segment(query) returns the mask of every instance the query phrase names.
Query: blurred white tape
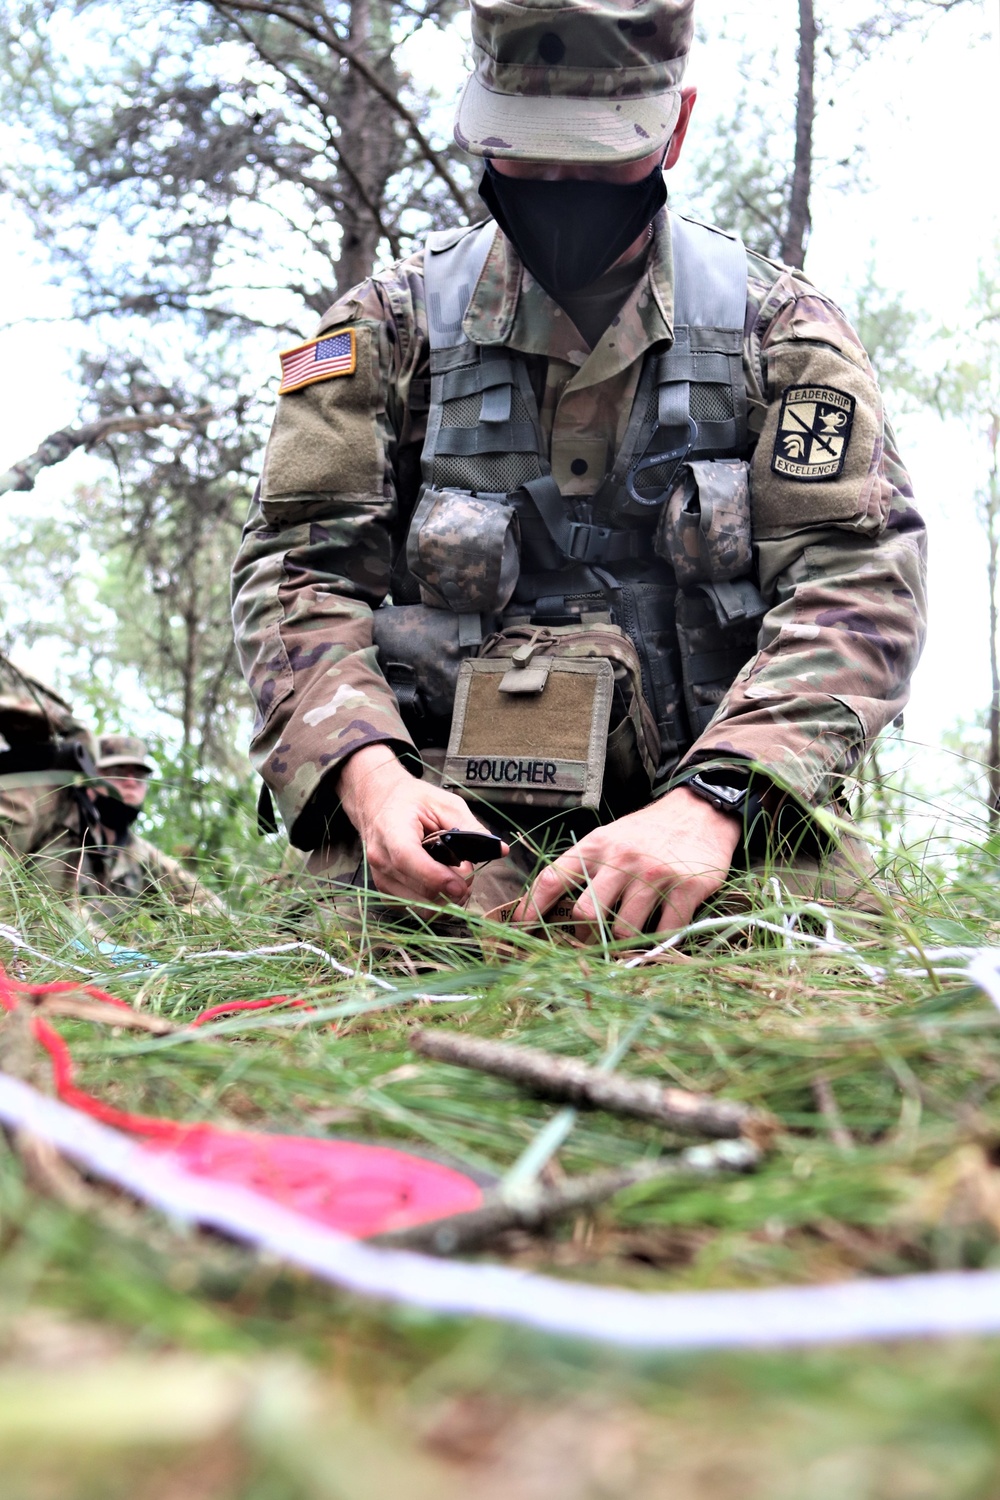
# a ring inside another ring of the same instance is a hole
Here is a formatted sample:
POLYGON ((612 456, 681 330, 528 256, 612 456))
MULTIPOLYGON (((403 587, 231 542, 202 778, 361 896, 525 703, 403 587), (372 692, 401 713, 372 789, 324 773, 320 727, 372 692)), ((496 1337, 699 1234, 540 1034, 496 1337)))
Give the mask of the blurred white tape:
POLYGON ((1000 1271, 949 1273, 754 1291, 652 1294, 572 1283, 496 1265, 455 1262, 369 1246, 323 1228, 246 1190, 191 1174, 134 1141, 0 1073, 0 1120, 9 1127, 22 1128, 45 1140, 94 1175, 115 1184, 174 1218, 214 1228, 355 1293, 416 1305, 439 1314, 504 1319, 554 1334, 643 1348, 757 1347, 1000 1332, 1000 1271))
POLYGON ((985 993, 997 1009, 1000 1010, 1000 949, 986 949, 978 951, 968 964, 965 972, 975 985, 985 993))

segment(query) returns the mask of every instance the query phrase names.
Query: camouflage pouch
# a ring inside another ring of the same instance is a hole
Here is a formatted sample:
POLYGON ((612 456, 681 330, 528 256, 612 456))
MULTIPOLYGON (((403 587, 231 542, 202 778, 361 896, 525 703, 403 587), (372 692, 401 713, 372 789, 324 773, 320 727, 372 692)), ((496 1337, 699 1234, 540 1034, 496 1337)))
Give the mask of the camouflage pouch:
POLYGON ((373 640, 378 652, 379 664, 397 697, 408 728, 420 739, 418 720, 430 720, 430 727, 442 724, 440 744, 452 714, 461 662, 479 647, 480 637, 478 630, 468 642, 463 637, 463 618, 449 611, 414 603, 410 605, 384 605, 373 613, 373 640))
POLYGON ((512 627, 485 641, 480 656, 461 665, 444 773, 446 780, 472 799, 562 809, 599 806, 607 768, 620 781, 638 770, 652 783, 658 760, 659 736, 654 715, 642 695, 640 662, 632 642, 617 626, 606 624, 544 628, 512 627))
POLYGON ((656 554, 672 564, 679 585, 728 582, 748 575, 752 564, 749 465, 739 460, 694 461, 683 466, 682 477, 663 507, 654 542, 656 554))
POLYGON ((406 542, 406 563, 419 585, 421 598, 425 605, 458 613, 493 613, 502 610, 512 597, 520 572, 520 534, 516 511, 499 500, 489 500, 462 492, 426 488, 414 513, 406 542))
POLYGON ((691 733, 696 738, 705 730, 739 670, 756 650, 758 628, 767 606, 751 576, 752 564, 749 464, 738 460, 693 461, 685 466, 681 480, 663 507, 654 543, 657 554, 673 565, 679 588, 676 606, 676 621, 686 705, 691 733))

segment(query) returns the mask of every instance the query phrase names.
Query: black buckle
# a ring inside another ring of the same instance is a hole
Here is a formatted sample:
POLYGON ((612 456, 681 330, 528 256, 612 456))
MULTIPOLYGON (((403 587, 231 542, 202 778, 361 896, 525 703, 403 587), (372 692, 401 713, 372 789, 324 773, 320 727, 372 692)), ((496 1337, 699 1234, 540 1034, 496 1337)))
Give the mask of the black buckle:
POLYGON ((383 673, 398 702, 401 712, 404 716, 419 720, 425 716, 415 669, 408 663, 389 661, 383 666, 383 673))
POLYGON ((643 506, 660 506, 668 496, 681 465, 697 442, 698 424, 689 416, 687 420, 686 436, 679 444, 654 454, 649 454, 649 448, 661 429, 653 435, 643 457, 632 466, 626 477, 626 488, 632 500, 643 506), (652 496, 639 493, 636 484, 637 476, 668 464, 674 464, 662 489, 652 496))
POLYGON ((611 528, 596 527, 587 523, 573 522, 569 524, 569 531, 565 552, 568 559, 586 564, 601 559, 611 534, 611 528))
POLYGON ((570 608, 564 596, 543 596, 534 602, 534 611, 529 618, 529 622, 532 626, 551 627, 580 625, 581 617, 580 608, 570 608))

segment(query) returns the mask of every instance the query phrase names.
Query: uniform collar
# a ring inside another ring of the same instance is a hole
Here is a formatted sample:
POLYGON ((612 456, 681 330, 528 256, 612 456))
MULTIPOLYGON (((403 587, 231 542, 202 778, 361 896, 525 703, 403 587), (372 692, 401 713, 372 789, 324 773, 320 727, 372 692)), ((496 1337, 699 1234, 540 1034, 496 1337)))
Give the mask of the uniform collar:
POLYGON ((507 346, 524 353, 559 359, 577 367, 581 374, 573 379, 577 385, 597 384, 636 362, 652 345, 673 340, 673 262, 667 210, 661 210, 654 222, 653 242, 646 269, 613 323, 594 350, 586 351, 572 322, 522 266, 510 242, 498 229, 463 320, 464 333, 476 344, 507 346))

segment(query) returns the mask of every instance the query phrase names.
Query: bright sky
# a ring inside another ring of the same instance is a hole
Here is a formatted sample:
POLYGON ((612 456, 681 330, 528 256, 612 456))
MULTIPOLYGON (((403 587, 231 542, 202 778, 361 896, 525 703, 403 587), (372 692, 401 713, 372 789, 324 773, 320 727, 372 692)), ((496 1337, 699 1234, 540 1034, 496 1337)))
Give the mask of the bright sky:
MULTIPOLYGON (((820 149, 834 156, 851 150, 860 126, 867 155, 867 189, 821 196, 814 206, 815 222, 807 269, 819 285, 849 305, 870 260, 881 283, 924 314, 926 330, 961 323, 979 261, 995 252, 1000 224, 995 148, 1000 136, 1000 40, 995 4, 990 0, 990 16, 972 4, 938 20, 928 42, 915 36, 893 43, 862 69, 821 110, 820 149)), ((907 738, 934 743, 945 728, 985 707, 989 693, 984 539, 975 519, 974 495, 986 468, 979 436, 928 416, 903 416, 896 425, 931 534, 931 632, 907 716, 907 738)), ((0 469, 29 453, 46 434, 78 419, 73 373, 77 344, 65 294, 47 283, 45 266, 22 224, 9 224, 0 253, 0 326, 0 371, 0 469)), ((745 25, 792 57, 795 0, 744 0, 726 5, 726 19, 733 33, 745 25)), ((701 90, 698 113, 704 122, 725 109, 737 85, 731 48, 697 51, 689 75, 701 90)), ((7 510, 31 514, 57 507, 78 482, 104 471, 100 461, 79 454, 42 476, 31 496, 6 498, 7 510)), ((449 93, 442 80, 455 70, 454 96, 460 91, 460 48, 435 39, 433 53, 442 97, 449 93)), ((676 201, 683 203, 685 183, 683 162, 672 183, 676 201)), ((854 8, 850 0, 826 1, 839 17, 854 8)), ((35 670, 53 672, 52 660, 35 657, 35 670)), ((717 0, 701 0, 705 17, 717 0)))

